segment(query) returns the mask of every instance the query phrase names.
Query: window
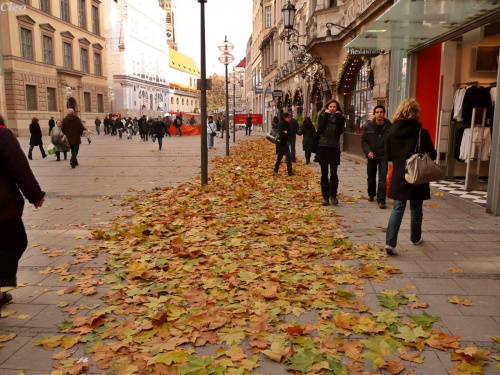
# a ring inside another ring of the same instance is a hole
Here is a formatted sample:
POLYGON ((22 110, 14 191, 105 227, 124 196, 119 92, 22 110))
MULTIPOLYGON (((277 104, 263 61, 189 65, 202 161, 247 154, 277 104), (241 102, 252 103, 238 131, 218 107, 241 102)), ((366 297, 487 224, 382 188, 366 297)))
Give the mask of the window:
POLYGON ((176 99, 176 103, 178 106, 179 102, 179 98, 176 99))
POLYGON ((40 8, 42 11, 50 14, 50 0, 41 0, 40 4, 40 8))
POLYGON ((81 71, 88 73, 89 72, 88 61, 88 50, 84 48, 81 48, 81 71))
POLYGON ((172 96, 171 100, 171 104, 174 104, 174 99, 172 96))
POLYGON ((92 8, 92 32, 97 35, 99 35, 99 11, 98 7, 93 5, 92 8))
POLYGON ((330 8, 333 7, 337 6, 337 0, 330 0, 329 2, 329 6, 330 8))
POLYGON ((44 59, 44 63, 48 64, 53 65, 53 38, 49 36, 45 35, 43 35, 43 43, 44 59))
POLYGON ((182 105, 186 104, 185 103, 184 97, 182 100, 182 105))
POLYGON ((97 94, 97 112, 99 113, 103 113, 104 111, 104 98, 103 94, 97 94))
POLYGON ((69 43, 64 42, 63 44, 64 60, 64 67, 68 69, 72 69, 72 45, 69 43))
POLYGON ((265 26, 266 28, 270 28, 272 23, 271 10, 271 6, 269 6, 265 8, 265 26))
POLYGON ((67 22, 70 22, 69 2, 69 0, 61 0, 60 4, 61 12, 61 19, 67 22))
POLYGON ((54 88, 47 88, 47 95, 48 111, 57 112, 57 106, 56 89, 54 88))
POLYGON ((84 95, 84 100, 85 112, 91 112, 91 94, 89 92, 85 92, 84 95))
POLYGON ((35 111, 38 109, 37 102, 37 93, 36 86, 30 85, 26 85, 26 109, 30 111, 35 111))
POLYGON ((169 25, 172 21, 171 14, 169 13, 167 13, 166 20, 166 21, 169 25))
POLYGON ((21 31, 22 53, 22 57, 25 59, 33 60, 32 36, 32 31, 28 29, 22 28, 21 27, 21 31))
POLYGON ((101 60, 101 54, 99 53, 94 53, 94 74, 100 76, 102 75, 102 70, 101 65, 102 67, 101 60))
POLYGON ((86 29, 86 5, 85 0, 78 0, 78 6, 79 22, 79 26, 84 29, 86 29))
POLYGON ((366 70, 366 65, 362 64, 356 76, 355 84, 347 86, 347 95, 345 96, 344 109, 348 119, 346 124, 348 132, 352 133, 361 134, 363 126, 366 122, 367 102, 373 100, 373 92, 369 84, 367 71, 366 70))
POLYGON ((30 4, 29 0, 20 0, 21 2, 29 5, 30 4))

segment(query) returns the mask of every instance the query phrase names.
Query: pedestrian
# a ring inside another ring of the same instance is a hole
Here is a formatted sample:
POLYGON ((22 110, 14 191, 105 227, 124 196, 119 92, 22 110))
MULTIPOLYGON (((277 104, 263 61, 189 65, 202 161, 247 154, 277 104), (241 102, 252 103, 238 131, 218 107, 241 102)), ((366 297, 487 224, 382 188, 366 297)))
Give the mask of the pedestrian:
POLYGON ((302 135, 303 137, 302 143, 305 154, 306 164, 310 164, 311 152, 314 137, 316 130, 312 122, 310 117, 306 117, 304 120, 302 125, 296 135, 302 135))
POLYGON ((65 159, 63 160, 67 160, 67 152, 70 151, 70 147, 66 138, 61 128, 62 124, 62 120, 58 120, 55 128, 52 133, 51 137, 51 141, 55 148, 56 156, 56 161, 60 161, 60 155, 62 151, 65 159))
POLYGON ((115 124, 118 134, 119 138, 122 139, 123 132, 124 128, 124 125, 122 121, 121 117, 119 117, 115 120, 115 124))
POLYGON ((163 149, 162 148, 162 142, 165 135, 165 125, 160 115, 158 117, 156 122, 154 122, 153 129, 154 134, 158 141, 159 150, 163 149))
POLYGON ((31 123, 29 127, 30 135, 31 133, 30 140, 30 146, 28 154, 28 160, 32 160, 33 147, 38 146, 44 159, 47 156, 43 147, 42 132, 40 127, 38 118, 34 117, 33 116, 31 123))
POLYGON ((209 149, 212 149, 214 146, 214 139, 217 133, 216 132, 217 126, 213 119, 213 116, 209 116, 207 124, 207 131, 208 143, 209 149))
POLYGON ((139 130, 138 121, 139 120, 135 117, 133 121, 133 134, 134 136, 137 135, 137 134, 139 130))
POLYGON ((290 123, 291 115, 287 112, 282 112, 281 120, 278 125, 278 129, 279 141, 276 145, 276 151, 277 157, 276 162, 274 168, 274 172, 278 173, 282 158, 285 156, 286 160, 288 175, 290 176, 294 175, 292 167, 291 155, 288 140, 288 136, 290 129, 290 123))
POLYGON ((298 121, 294 118, 292 113, 289 113, 293 116, 292 117, 290 121, 290 127, 289 140, 291 155, 292 162, 296 162, 296 137, 297 133, 299 130, 299 125, 298 121))
POLYGON ((364 128, 361 140, 362 147, 367 159, 367 180, 369 201, 372 203, 377 196, 377 203, 381 209, 386 209, 386 201, 388 162, 385 156, 385 144, 392 124, 389 120, 385 118, 385 107, 382 105, 377 105, 373 111, 374 119, 369 121, 364 128), (378 187, 377 184, 377 167, 378 169, 378 187))
POLYGON ((81 137, 85 129, 79 117, 75 115, 74 109, 69 108, 67 114, 62 123, 61 131, 65 134, 69 144, 71 151, 70 167, 74 168, 79 165, 77 157, 78 155, 81 142, 81 137))
POLYGON ((110 134, 110 127, 111 122, 107 115, 106 115, 103 124, 104 122, 104 133, 105 135, 110 134))
POLYGON ((147 124, 147 131, 153 142, 157 141, 156 140, 156 138, 154 130, 155 123, 156 121, 150 116, 148 121, 147 124))
POLYGON ((126 120, 126 125, 127 139, 132 139, 133 131, 133 120, 129 117, 127 121, 126 120))
POLYGON ((112 136, 116 136, 117 134, 117 124, 116 120, 118 119, 112 120, 114 119, 110 119, 111 133, 112 136))
POLYGON ((318 124, 318 130, 316 135, 319 139, 316 156, 314 161, 319 163, 321 168, 321 187, 323 199, 322 206, 329 206, 329 196, 333 205, 338 205, 338 200, 337 195, 339 183, 338 172, 338 167, 340 164, 340 137, 343 132, 345 123, 345 119, 342 113, 341 106, 335 99, 328 101, 320 113, 318 124))
POLYGON ((171 136, 170 131, 171 121, 169 117, 167 116, 165 116, 163 120, 164 123, 165 135, 171 136))
POLYGON ((252 125, 252 117, 249 113, 246 119, 246 124, 245 129, 246 135, 250 136, 251 135, 252 125))
MULTIPOLYGON (((0 274, 0 287, 17 287, 17 279, 18 263, 28 244, 27 236, 22 217, 24 206, 24 197, 37 208, 42 207, 45 195, 35 177, 16 137, 6 126, 4 118, 0 115, 0 224, 0 274)), ((12 294, 0 291, 0 309, 12 301, 12 294)))
POLYGON ((400 104, 393 119, 393 124, 386 143, 386 159, 393 162, 393 172, 389 192, 389 198, 394 199, 394 207, 390 216, 386 234, 386 252, 390 255, 395 255, 399 230, 408 200, 410 201, 411 218, 410 227, 410 240, 414 246, 423 243, 422 233, 423 201, 430 199, 430 188, 429 183, 414 185, 408 183, 405 179, 405 172, 406 160, 414 154, 420 136, 420 151, 428 153, 432 160, 436 160, 437 154, 428 131, 422 127, 420 121, 421 111, 418 102, 413 99, 407 99, 400 104))
POLYGON ((216 124, 217 128, 217 132, 221 132, 222 126, 222 122, 220 116, 217 119, 216 124))
POLYGON ((50 117, 52 118, 50 119, 48 125, 49 123, 49 136, 50 136, 55 126, 55 122, 54 117, 50 117))
POLYGON ((92 135, 96 134, 94 133, 87 128, 85 128, 83 134, 84 137, 87 138, 88 142, 88 144, 91 144, 91 135, 92 135))
POLYGON ((95 124, 97 135, 100 135, 100 131, 101 121, 98 117, 96 117, 95 124))
POLYGON ((176 116, 175 122, 174 125, 176 129, 176 136, 182 136, 181 128, 182 124, 182 120, 180 116, 176 116))
POLYGON ((221 137, 219 138, 224 138, 224 133, 226 129, 227 124, 226 122, 226 118, 224 115, 222 120, 221 127, 221 137))

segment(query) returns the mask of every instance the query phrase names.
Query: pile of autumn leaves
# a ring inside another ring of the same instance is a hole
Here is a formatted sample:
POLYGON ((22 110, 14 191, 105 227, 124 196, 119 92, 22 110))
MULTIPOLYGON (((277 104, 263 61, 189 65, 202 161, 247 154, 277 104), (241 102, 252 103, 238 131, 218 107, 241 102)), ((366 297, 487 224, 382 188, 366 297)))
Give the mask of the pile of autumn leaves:
POLYGON ((80 262, 107 252, 109 256, 105 268, 76 275, 71 293, 85 292, 97 285, 109 285, 109 292, 102 298, 106 307, 65 308, 71 315, 59 326, 63 335, 44 339, 36 343, 48 349, 63 347, 57 354, 54 374, 78 374, 89 367, 71 356, 80 343, 99 370, 121 374, 242 374, 259 373, 259 362, 267 358, 277 363, 272 373, 285 373, 286 369, 305 374, 374 374, 382 368, 396 374, 415 375, 424 359, 422 351, 429 348, 450 352, 455 364, 452 374, 480 373, 490 352, 476 347, 461 347, 456 336, 449 335, 434 327, 439 318, 423 313, 403 315, 398 312, 401 305, 408 305, 416 309, 422 306, 415 295, 409 292, 413 286, 397 291, 386 290, 379 296, 380 308, 372 312, 363 300, 365 285, 369 280, 383 282, 399 271, 384 262, 384 254, 372 245, 353 245, 340 233, 334 211, 321 208, 319 201, 318 176, 299 163, 295 177, 272 174, 274 154, 272 147, 263 140, 245 142, 231 157, 217 159, 208 186, 201 188, 198 181, 129 198, 121 205, 134 213, 117 218, 113 228, 92 231, 98 242, 81 252, 80 262))

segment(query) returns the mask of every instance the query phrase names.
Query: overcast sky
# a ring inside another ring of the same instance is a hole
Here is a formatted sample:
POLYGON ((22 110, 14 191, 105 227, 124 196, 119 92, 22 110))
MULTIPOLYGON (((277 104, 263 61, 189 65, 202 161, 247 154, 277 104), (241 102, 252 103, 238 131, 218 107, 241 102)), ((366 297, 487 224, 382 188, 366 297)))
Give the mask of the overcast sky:
MULTIPOLYGON (((223 42, 226 34, 229 42, 233 43, 235 47, 232 53, 234 60, 233 64, 229 65, 230 70, 246 56, 246 46, 252 32, 252 0, 208 0, 205 4, 206 26, 206 58, 207 76, 213 73, 224 74, 224 65, 217 60, 221 53, 217 46, 223 42)), ((193 58, 200 69, 200 3, 196 0, 172 0, 176 10, 176 39, 180 52, 193 58)))

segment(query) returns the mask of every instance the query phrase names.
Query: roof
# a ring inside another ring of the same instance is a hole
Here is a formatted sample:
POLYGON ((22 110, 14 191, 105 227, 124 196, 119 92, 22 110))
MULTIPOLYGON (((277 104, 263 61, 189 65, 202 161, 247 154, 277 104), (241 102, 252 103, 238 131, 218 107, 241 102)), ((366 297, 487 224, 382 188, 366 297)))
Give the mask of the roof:
POLYGON ((240 61, 240 63, 235 67, 246 67, 246 56, 244 59, 240 61))
POLYGON ((195 76, 200 77, 200 72, 194 61, 191 57, 185 55, 175 50, 170 48, 169 51, 169 64, 170 68, 171 68, 191 74, 195 76))

